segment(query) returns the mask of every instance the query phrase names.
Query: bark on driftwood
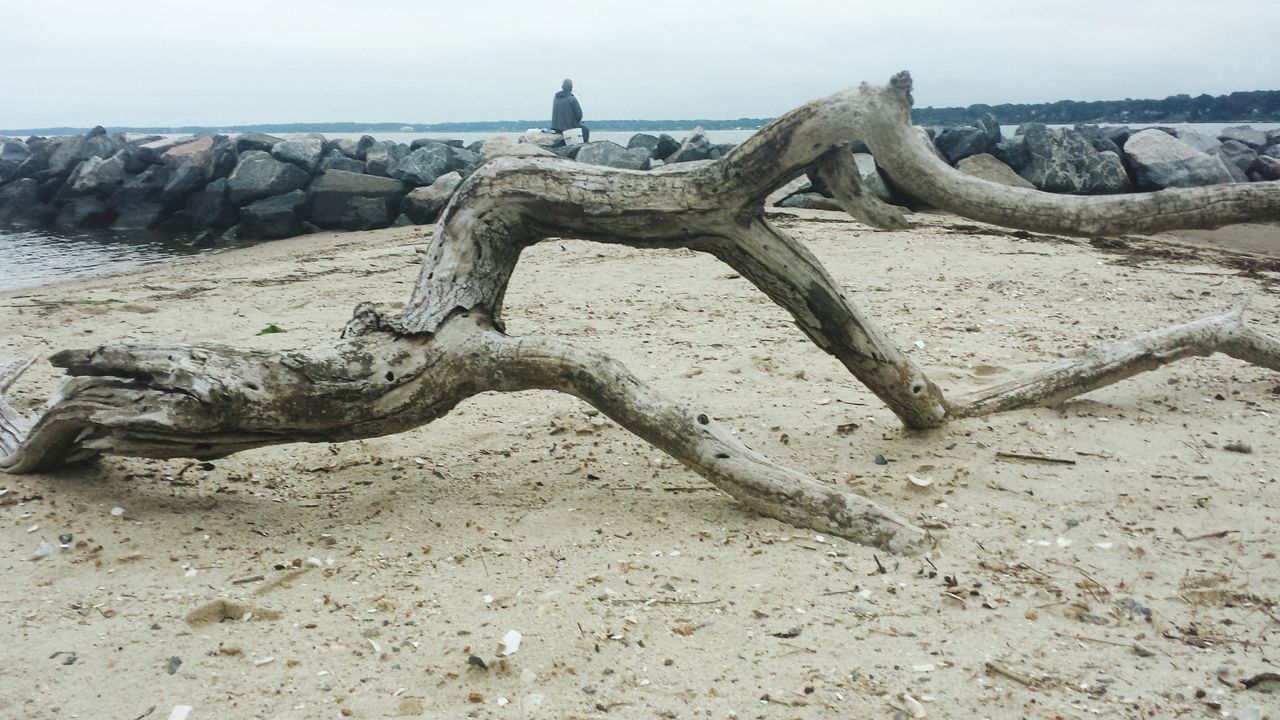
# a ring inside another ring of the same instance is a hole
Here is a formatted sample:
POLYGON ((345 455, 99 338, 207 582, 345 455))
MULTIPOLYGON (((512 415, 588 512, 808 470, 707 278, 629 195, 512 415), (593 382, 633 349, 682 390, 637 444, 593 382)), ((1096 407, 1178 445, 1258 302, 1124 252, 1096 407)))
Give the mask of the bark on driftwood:
POLYGON ((114 345, 55 353, 50 360, 69 375, 45 411, 29 417, 4 402, 2 394, 26 366, 20 362, 0 368, 0 470, 34 472, 108 453, 133 456, 213 458, 268 444, 346 440, 394 433, 431 422, 477 392, 550 389, 578 396, 752 508, 771 517, 899 552, 917 551, 928 545, 928 534, 884 508, 772 462, 735 439, 702 408, 685 407, 661 398, 614 359, 555 339, 507 336, 502 327, 504 292, 523 248, 547 237, 572 237, 642 248, 686 248, 709 253, 733 267, 791 315, 800 329, 877 395, 910 428, 932 428, 953 419, 1060 401, 1184 357, 1219 352, 1280 371, 1280 344, 1243 325, 1239 311, 1111 343, 1022 379, 951 400, 846 295, 811 252, 765 219, 763 201, 770 192, 815 165, 850 215, 877 227, 902 228, 908 221, 896 210, 860 190, 846 146, 861 139, 898 184, 931 204, 971 218, 1028 230, 1090 235, 1211 226, 1280 216, 1280 183, 1255 183, 1101 198, 1058 196, 991 183, 956 172, 937 157, 910 121, 910 78, 903 72, 883 87, 864 85, 808 104, 776 120, 718 162, 638 172, 584 165, 558 158, 498 158, 483 165, 462 185, 441 218, 410 301, 396 316, 362 304, 339 341, 318 347, 275 353, 209 345, 114 345))

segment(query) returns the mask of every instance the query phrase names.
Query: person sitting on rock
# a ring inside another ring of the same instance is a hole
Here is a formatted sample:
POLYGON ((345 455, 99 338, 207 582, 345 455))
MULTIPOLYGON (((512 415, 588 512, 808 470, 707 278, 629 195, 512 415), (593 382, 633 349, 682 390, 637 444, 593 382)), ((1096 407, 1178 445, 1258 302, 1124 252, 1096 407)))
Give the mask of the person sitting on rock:
POLYGON ((571 129, 581 129, 584 143, 589 141, 589 129, 581 122, 583 113, 577 98, 572 94, 573 84, 572 79, 565 79, 562 83, 562 90, 556 93, 553 102, 551 126, 555 132, 562 133, 571 129))

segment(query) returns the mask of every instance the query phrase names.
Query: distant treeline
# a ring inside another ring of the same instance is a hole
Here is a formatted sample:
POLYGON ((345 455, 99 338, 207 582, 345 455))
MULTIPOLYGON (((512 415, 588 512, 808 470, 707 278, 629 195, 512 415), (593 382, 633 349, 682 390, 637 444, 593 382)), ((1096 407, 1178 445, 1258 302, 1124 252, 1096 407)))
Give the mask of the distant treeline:
MULTIPOLYGON (((1280 91, 1244 91, 1219 96, 1179 94, 1160 100, 1062 101, 1036 104, 977 104, 966 107, 916 108, 912 111, 913 122, 922 125, 963 125, 971 123, 986 113, 993 113, 1002 124, 1014 125, 1029 122, 1052 124, 1101 123, 1142 124, 1196 122, 1280 122, 1280 91)), ((150 134, 271 133, 382 133, 406 131, 424 134, 518 132, 546 126, 547 120, 510 120, 506 121, 457 122, 429 124, 336 122, 256 124, 232 126, 201 126, 107 127, 107 131, 150 134)), ((588 120, 591 129, 601 131, 669 131, 690 130, 699 126, 707 130, 754 129, 766 124, 772 118, 740 118, 732 120, 697 119, 683 120, 588 120)), ((0 135, 15 136, 84 134, 89 127, 52 127, 0 130, 0 135)))
POLYGON ((1014 125, 1031 122, 1050 124, 1098 123, 1143 124, 1197 122, 1280 122, 1280 91, 1247 91, 1218 96, 1180 94, 1160 100, 1064 101, 1036 104, 972 105, 968 107, 918 108, 912 111, 913 122, 922 125, 967 125, 987 113, 993 113, 1002 124, 1014 125))

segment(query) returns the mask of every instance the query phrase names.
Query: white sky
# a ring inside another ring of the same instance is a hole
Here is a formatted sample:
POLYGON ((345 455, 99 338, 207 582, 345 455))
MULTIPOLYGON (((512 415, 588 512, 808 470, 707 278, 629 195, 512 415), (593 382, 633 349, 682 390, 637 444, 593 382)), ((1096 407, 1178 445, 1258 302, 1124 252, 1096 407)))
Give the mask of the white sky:
POLYGON ((513 0, 278 0, 201 2, 0 0, 0 128, 111 125, 226 125, 277 122, 403 122, 538 119, 549 115, 551 97, 563 77, 573 77, 588 120, 768 117, 862 81, 883 83, 898 69, 913 72, 917 106, 1133 98, 1280 88, 1280 0, 1237 0, 1224 6, 1204 0, 875 0, 769 0, 672 0, 539 3, 513 0))

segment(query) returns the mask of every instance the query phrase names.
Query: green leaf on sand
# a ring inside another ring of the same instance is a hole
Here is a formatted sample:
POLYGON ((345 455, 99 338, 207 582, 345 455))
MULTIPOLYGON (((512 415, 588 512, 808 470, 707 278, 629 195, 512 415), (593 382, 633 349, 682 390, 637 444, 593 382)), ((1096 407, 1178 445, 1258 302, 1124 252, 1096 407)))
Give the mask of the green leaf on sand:
POLYGON ((269 324, 258 332, 255 335, 261 335, 287 332, 286 330, 274 324, 269 324))

